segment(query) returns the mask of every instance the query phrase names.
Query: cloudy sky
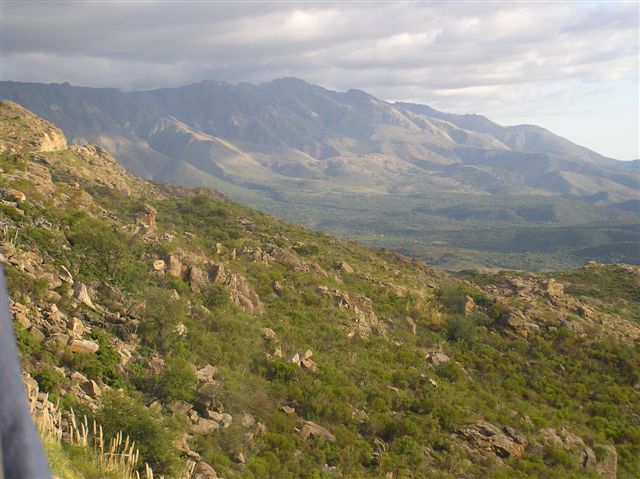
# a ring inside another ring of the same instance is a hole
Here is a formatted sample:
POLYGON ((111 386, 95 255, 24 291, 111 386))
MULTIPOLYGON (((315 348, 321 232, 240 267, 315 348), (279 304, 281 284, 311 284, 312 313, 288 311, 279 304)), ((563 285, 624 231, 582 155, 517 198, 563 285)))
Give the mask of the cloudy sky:
POLYGON ((258 82, 291 75, 335 90, 362 89, 384 99, 420 102, 450 112, 481 113, 503 124, 535 123, 606 155, 620 159, 640 158, 639 83, 639 2, 571 2, 304 2, 124 1, 2 1, 2 80, 62 82, 88 86, 114 86, 127 90, 181 85, 205 79, 258 82))

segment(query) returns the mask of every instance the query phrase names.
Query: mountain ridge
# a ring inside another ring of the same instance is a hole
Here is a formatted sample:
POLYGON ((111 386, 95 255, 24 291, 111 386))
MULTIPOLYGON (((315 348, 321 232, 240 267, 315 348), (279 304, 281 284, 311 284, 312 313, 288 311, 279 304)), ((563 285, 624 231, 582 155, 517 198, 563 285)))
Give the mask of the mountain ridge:
MULTIPOLYGON (((417 207, 424 211, 436 198, 466 194, 465 204, 500 200, 502 210, 510 210, 509 197, 542 198, 577 212, 577 217, 594 217, 595 224, 618 219, 627 226, 640 220, 636 199, 640 188, 640 161, 628 163, 607 158, 533 125, 503 127, 482 116, 444 113, 424 105, 386 102, 360 90, 337 92, 290 77, 256 85, 208 81, 180 87, 131 92, 57 84, 51 85, 1 82, 0 96, 20 102, 39 115, 58 124, 73 142, 97 142, 110 150, 122 166, 141 177, 190 186, 210 186, 246 204, 337 234, 333 214, 345 225, 353 222, 353 213, 347 212, 353 195, 360 199, 379 198, 381 207, 370 211, 366 235, 356 227, 339 232, 377 246, 385 238, 395 238, 382 245, 395 247, 408 240, 404 232, 414 229, 417 219, 407 216, 389 230, 376 226, 393 222, 387 209, 412 210, 406 206, 421 200, 417 207), (302 205, 308 214, 300 215, 295 205, 302 205), (347 208, 334 208, 334 200, 347 208)), ((425 213, 420 218, 424 238, 420 247, 402 246, 403 251, 435 261, 448 258, 449 252, 437 252, 428 235, 441 221, 425 213)), ((613 231, 600 236, 611 250, 597 260, 639 262, 635 256, 617 255, 613 231)), ((472 236, 474 225, 451 218, 454 229, 463 226, 472 236)), ((516 267, 517 262, 492 260, 489 266, 516 267)), ((558 243, 557 256, 576 257, 566 247, 558 243)), ((579 255, 570 264, 579 265, 585 260, 579 255)), ((548 226, 532 221, 528 227, 548 226)), ((534 267, 544 267, 544 260, 534 267)))

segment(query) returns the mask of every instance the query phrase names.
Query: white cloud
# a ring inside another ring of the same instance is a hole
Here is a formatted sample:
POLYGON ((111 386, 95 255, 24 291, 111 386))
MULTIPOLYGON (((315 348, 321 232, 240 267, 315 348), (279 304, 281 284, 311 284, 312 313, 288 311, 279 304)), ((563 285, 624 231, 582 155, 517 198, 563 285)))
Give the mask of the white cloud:
MULTIPOLYGON (((611 117, 611 89, 628 92, 630 85, 638 83, 638 4, 621 2, 499 3, 441 2, 335 3, 229 3, 175 2, 171 3, 41 2, 2 3, 2 79, 71 83, 92 86, 114 86, 126 89, 172 86, 208 79, 235 81, 263 81, 282 76, 295 76, 335 89, 360 88, 385 99, 417 101, 455 112, 479 112, 498 119, 525 116, 530 124, 553 115, 580 115, 580 129, 585 129, 584 104, 588 102, 593 130, 615 126, 600 123, 598 118, 611 117)), ((620 147, 618 136, 609 151, 625 157, 639 157, 637 134, 620 147)), ((638 131, 637 116, 626 112, 618 121, 632 123, 638 131)), ((638 109, 637 94, 628 99, 638 109)))

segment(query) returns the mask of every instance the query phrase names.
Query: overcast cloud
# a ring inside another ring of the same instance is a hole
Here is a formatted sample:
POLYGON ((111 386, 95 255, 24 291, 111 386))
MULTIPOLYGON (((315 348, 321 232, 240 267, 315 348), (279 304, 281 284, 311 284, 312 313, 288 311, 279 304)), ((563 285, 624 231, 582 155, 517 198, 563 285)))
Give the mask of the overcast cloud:
POLYGON ((535 123, 611 157, 625 159, 640 158, 638 77, 639 73, 639 2, 552 2, 538 3, 500 2, 351 2, 264 2, 260 3, 189 1, 15 2, 2 0, 2 80, 62 82, 88 86, 113 86, 128 90, 176 86, 206 79, 259 82, 290 75, 333 89, 361 88, 383 99, 422 102, 446 111, 483 114, 503 124, 535 123))

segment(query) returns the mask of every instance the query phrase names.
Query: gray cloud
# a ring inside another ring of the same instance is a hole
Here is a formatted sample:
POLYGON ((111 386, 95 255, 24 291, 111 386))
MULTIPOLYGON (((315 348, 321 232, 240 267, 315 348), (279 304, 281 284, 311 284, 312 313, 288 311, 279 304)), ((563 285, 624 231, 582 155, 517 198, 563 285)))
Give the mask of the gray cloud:
POLYGON ((563 115, 570 111, 598 110, 595 101, 611 104, 616 95, 629 94, 638 82, 638 3, 615 2, 515 3, 425 2, 350 3, 346 2, 293 3, 289 2, 232 3, 192 1, 172 2, 4 2, 2 6, 2 78, 25 81, 66 82, 90 86, 114 86, 126 89, 143 89, 178 85, 208 79, 259 82, 283 76, 295 76, 335 89, 361 88, 385 99, 419 101, 454 112, 479 112, 505 120, 527 113, 533 123, 538 115, 551 115, 563 100, 563 115))

